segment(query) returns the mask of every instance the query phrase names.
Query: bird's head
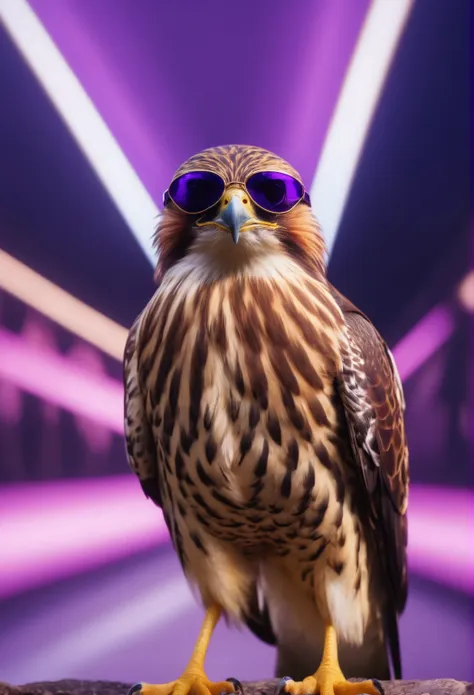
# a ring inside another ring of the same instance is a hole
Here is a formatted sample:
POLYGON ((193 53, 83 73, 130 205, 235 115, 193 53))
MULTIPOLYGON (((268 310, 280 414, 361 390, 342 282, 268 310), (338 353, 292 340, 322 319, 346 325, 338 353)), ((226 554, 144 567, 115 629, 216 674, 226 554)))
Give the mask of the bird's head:
POLYGON ((256 261, 265 264, 265 257, 282 255, 291 258, 312 272, 324 273, 324 243, 310 205, 310 200, 299 175, 287 162, 271 152, 258 147, 234 145, 209 148, 193 156, 180 166, 164 194, 164 208, 156 231, 155 242, 159 259, 155 277, 159 280, 169 268, 192 252, 197 253, 219 274, 238 272, 256 261))

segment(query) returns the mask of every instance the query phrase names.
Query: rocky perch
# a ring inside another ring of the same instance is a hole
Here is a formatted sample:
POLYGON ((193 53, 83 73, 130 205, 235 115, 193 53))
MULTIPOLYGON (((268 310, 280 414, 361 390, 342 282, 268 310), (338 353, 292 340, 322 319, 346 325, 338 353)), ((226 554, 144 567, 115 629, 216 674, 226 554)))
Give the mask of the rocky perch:
MULTIPOLYGON (((32 683, 20 686, 14 686, 0 682, 0 695, 126 695, 131 684, 117 682, 99 681, 60 680, 62 681, 50 682, 32 683)), ((382 682, 386 695, 474 695, 474 684, 450 679, 436 679, 438 680, 382 682)), ((244 695, 273 695, 275 688, 276 681, 264 681, 243 683, 244 695)))

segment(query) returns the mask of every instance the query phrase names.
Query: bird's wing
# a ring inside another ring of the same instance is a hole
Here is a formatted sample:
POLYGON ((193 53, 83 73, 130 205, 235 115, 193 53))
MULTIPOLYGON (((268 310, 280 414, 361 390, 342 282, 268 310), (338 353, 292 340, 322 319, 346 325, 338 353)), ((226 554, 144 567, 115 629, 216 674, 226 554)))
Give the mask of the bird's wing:
POLYGON ((348 426, 353 454, 359 473, 381 564, 382 579, 387 591, 387 599, 385 609, 385 628, 390 644, 394 669, 398 679, 401 669, 398 642, 397 616, 404 610, 407 593, 407 562, 406 553, 407 533, 406 512, 408 500, 409 460, 404 424, 404 412, 405 406, 401 381, 393 358, 387 346, 369 319, 352 304, 332 288, 333 295, 344 314, 348 343, 343 352, 343 369, 338 380, 338 387, 348 426))
POLYGON ((141 314, 130 329, 124 352, 123 371, 125 398, 124 404, 125 408, 124 422, 127 454, 130 466, 139 479, 143 490, 147 497, 151 498, 158 506, 162 508, 162 494, 160 488, 160 478, 157 457, 157 449, 145 410, 145 404, 139 381, 138 365, 137 344, 141 321, 141 314))

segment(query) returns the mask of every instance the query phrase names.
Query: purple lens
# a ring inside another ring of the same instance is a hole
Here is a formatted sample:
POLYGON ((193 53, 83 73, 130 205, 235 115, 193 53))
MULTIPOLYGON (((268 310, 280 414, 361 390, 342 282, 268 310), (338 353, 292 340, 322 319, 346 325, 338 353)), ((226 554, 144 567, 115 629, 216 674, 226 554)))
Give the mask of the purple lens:
POLYGON ((246 187, 249 194, 255 203, 260 207, 266 210, 276 213, 280 213, 287 212, 302 199, 304 193, 304 189, 301 183, 291 176, 283 173, 266 171, 254 174, 246 181, 246 187))
POLYGON ((169 194, 171 198, 176 205, 186 212, 191 213, 198 213, 211 207, 217 203, 223 194, 225 186, 224 182, 219 175, 205 171, 196 171, 184 174, 173 181, 170 185, 169 190, 169 194))

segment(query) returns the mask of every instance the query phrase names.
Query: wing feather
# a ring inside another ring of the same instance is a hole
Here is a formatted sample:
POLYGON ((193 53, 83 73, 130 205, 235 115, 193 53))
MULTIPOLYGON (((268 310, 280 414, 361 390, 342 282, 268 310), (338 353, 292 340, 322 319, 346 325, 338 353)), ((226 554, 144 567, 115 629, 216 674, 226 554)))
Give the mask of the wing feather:
POLYGON ((345 319, 347 343, 343 351, 343 369, 337 384, 345 412, 355 462, 359 469, 369 513, 369 517, 378 551, 383 584, 387 592, 385 611, 386 632, 391 645, 392 657, 396 677, 400 677, 401 669, 398 639, 397 618, 405 606, 407 595, 407 523, 406 514, 408 501, 409 459, 404 423, 405 402, 400 378, 391 352, 369 319, 333 288, 333 295, 341 308, 345 319))
POLYGON ((124 404, 125 414, 124 423, 127 455, 130 467, 138 477, 145 495, 153 500, 162 509, 162 495, 157 457, 157 450, 152 431, 146 415, 145 403, 141 389, 138 370, 137 344, 142 316, 140 315, 130 329, 124 352, 123 373, 125 397, 124 404))

